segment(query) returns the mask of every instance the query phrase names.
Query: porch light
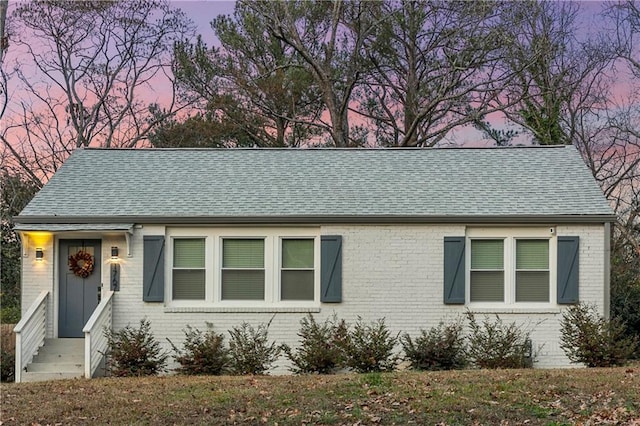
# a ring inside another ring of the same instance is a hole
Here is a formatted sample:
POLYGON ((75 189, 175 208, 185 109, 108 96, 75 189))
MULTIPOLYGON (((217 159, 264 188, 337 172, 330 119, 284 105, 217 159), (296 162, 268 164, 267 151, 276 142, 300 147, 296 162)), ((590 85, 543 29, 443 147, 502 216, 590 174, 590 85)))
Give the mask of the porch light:
POLYGON ((44 248, 36 248, 35 255, 36 262, 37 261, 43 261, 44 256, 43 249, 44 248))
POLYGON ((120 265, 118 264, 119 256, 119 251, 117 246, 111 246, 111 260, 110 283, 110 291, 119 291, 120 281, 120 265))

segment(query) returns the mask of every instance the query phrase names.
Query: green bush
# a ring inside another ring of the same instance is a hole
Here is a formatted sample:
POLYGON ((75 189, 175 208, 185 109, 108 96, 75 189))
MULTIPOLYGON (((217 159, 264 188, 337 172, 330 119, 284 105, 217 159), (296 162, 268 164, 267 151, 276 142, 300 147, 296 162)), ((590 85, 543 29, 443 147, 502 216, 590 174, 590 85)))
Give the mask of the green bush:
POLYGON ((300 345, 294 352, 287 344, 280 346, 293 365, 291 371, 298 374, 310 373, 329 374, 342 367, 343 356, 340 343, 344 338, 347 326, 343 320, 338 321, 335 315, 321 323, 317 322, 311 313, 300 321, 301 327, 298 333, 300 340, 300 345))
POLYGON ((3 306, 0 309, 0 324, 17 324, 21 317, 21 309, 19 305, 12 306, 3 306))
POLYGON ((229 347, 230 363, 230 369, 233 374, 240 375, 261 375, 268 371, 279 356, 280 350, 279 346, 274 342, 269 343, 268 338, 268 329, 271 321, 267 324, 261 324, 256 328, 245 322, 229 331, 230 337, 229 347))
POLYGON ((220 375, 226 372, 229 362, 229 351, 224 345, 224 335, 216 333, 211 329, 203 333, 199 330, 187 325, 187 329, 183 330, 185 334, 185 339, 182 350, 178 348, 168 339, 175 353, 174 359, 181 365, 176 370, 179 374, 190 375, 220 375))
POLYGON ((12 382, 15 378, 15 335, 13 332, 14 324, 2 324, 0 327, 0 382, 12 382))
POLYGON ((357 322, 348 331, 344 339, 339 342, 345 358, 345 365, 357 372, 361 373, 391 371, 396 367, 398 360, 398 356, 394 354, 394 348, 398 340, 398 336, 392 336, 383 318, 369 324, 365 324, 359 316, 357 322))
POLYGON ((467 318, 469 323, 470 333, 468 337, 468 358, 472 364, 479 368, 497 369, 502 368, 531 368, 533 361, 532 344, 530 338, 530 332, 525 331, 514 323, 506 324, 496 314, 496 318, 493 322, 486 316, 480 325, 471 312, 467 312, 467 318))
POLYGON ((638 343, 637 338, 626 335, 624 325, 616 319, 607 320, 598 314, 595 306, 580 303, 565 310, 561 322, 561 347, 572 362, 583 363, 589 367, 606 367, 624 365, 634 352, 638 343))
MULTIPOLYGON (((614 244, 611 263, 611 318, 621 322, 625 327, 625 336, 640 340, 640 254, 629 245, 620 247, 620 244, 614 244)), ((631 356, 636 358, 640 358, 640 345, 637 345, 635 354, 631 356)))
POLYGON ((167 353, 163 352, 150 330, 150 322, 144 318, 140 322, 140 327, 136 329, 128 325, 120 330, 115 332, 109 329, 105 330, 104 334, 108 342, 108 348, 105 354, 107 358, 107 371, 112 375, 120 377, 127 376, 143 376, 156 375, 166 370, 167 353))
POLYGON ((463 333, 463 322, 459 320, 451 324, 445 324, 441 322, 436 326, 429 329, 428 331, 421 329, 421 334, 414 341, 409 334, 403 334, 400 339, 402 345, 405 353, 405 359, 409 361, 413 369, 420 370, 447 370, 464 368, 466 364, 466 348, 465 339, 463 333))

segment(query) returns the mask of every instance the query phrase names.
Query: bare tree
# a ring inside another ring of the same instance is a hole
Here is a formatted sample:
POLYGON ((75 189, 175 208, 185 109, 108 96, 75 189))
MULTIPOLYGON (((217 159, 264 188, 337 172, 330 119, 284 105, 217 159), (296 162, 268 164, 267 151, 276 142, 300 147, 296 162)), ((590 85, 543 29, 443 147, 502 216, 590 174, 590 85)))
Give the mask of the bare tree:
MULTIPOLYGON (((595 164, 594 175, 599 179, 607 197, 611 200, 618 217, 614 245, 618 245, 618 252, 624 251, 623 246, 629 247, 635 254, 635 259, 640 259, 640 107, 638 101, 640 94, 640 47, 638 39, 640 35, 640 5, 637 1, 628 0, 607 5, 604 11, 604 17, 609 18, 615 29, 613 40, 616 46, 617 60, 616 69, 623 82, 626 74, 631 77, 625 84, 626 97, 615 99, 613 95, 608 97, 609 103, 607 122, 608 133, 597 149, 584 149, 587 165, 595 164)), ((636 273, 640 273, 640 265, 636 265, 636 273)), ((589 146, 585 140, 584 147, 589 146)))
POLYGON ((350 134, 349 107, 353 99, 354 90, 366 71, 363 67, 363 46, 365 39, 377 29, 378 24, 372 11, 380 6, 382 2, 357 0, 311 1, 291 1, 279 0, 259 2, 240 0, 264 19, 270 33, 294 49, 313 77, 320 92, 329 120, 325 122, 321 116, 317 124, 326 129, 331 136, 332 142, 336 147, 344 147, 362 144, 363 140, 350 134))
POLYGON ((171 8, 166 0, 108 1, 34 1, 19 4, 11 16, 16 26, 13 33, 31 34, 28 38, 15 38, 14 44, 25 53, 30 63, 16 70, 25 95, 13 107, 1 138, 14 160, 24 168, 33 180, 41 181, 51 175, 74 149, 89 145, 107 147, 134 147, 143 143, 151 130, 163 119, 174 114, 184 106, 177 102, 171 71, 171 51, 174 44, 193 32, 192 23, 178 10, 171 8), (158 108, 149 108, 155 102, 164 102, 163 114, 157 114, 158 108), (154 91, 155 86, 162 86, 162 92, 154 91))
POLYGON ((512 22, 503 40, 504 58, 503 65, 514 72, 516 78, 505 89, 498 100, 504 107, 503 111, 509 119, 529 130, 538 144, 569 144, 576 141, 579 121, 592 113, 594 109, 601 109, 606 101, 602 96, 604 71, 610 67, 615 56, 615 47, 605 40, 577 40, 577 18, 580 6, 576 3, 561 3, 542 1, 531 1, 526 3, 527 13, 512 14, 510 9, 505 9, 509 14, 504 18, 512 22))
POLYGON ((500 8, 519 6, 488 1, 421 1, 400 0, 385 2, 381 8, 375 11, 379 14, 380 28, 366 40, 365 49, 372 70, 359 90, 361 102, 353 108, 375 124, 377 140, 382 144, 396 146, 432 146, 442 139, 454 128, 476 122, 488 114, 504 107, 490 108, 490 104, 511 74, 511 70, 496 69, 501 33, 500 8))
POLYGON ((8 101, 8 89, 7 82, 8 78, 4 66, 4 61, 5 53, 8 48, 8 38, 6 35, 6 19, 8 8, 8 0, 0 0, 0 120, 4 115, 8 101))
POLYGON ((640 36, 640 3, 633 0, 627 0, 620 2, 611 4, 607 10, 607 15, 614 20, 616 31, 616 40, 619 47, 618 54, 629 66, 632 72, 636 78, 640 78, 640 48, 638 40, 640 36))

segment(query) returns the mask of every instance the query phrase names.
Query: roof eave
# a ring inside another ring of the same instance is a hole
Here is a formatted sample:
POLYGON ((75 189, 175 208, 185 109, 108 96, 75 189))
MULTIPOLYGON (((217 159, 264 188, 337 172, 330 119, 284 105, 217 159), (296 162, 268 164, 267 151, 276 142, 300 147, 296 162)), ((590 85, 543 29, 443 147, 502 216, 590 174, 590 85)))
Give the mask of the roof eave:
POLYGON ((610 214, 592 214, 558 215, 549 215, 402 215, 303 215, 281 216, 41 216, 37 215, 17 216, 13 218, 15 223, 28 224, 67 224, 122 223, 183 225, 214 224, 321 224, 421 224, 471 223, 488 224, 506 224, 525 223, 530 224, 567 223, 604 223, 615 222, 617 216, 610 214))

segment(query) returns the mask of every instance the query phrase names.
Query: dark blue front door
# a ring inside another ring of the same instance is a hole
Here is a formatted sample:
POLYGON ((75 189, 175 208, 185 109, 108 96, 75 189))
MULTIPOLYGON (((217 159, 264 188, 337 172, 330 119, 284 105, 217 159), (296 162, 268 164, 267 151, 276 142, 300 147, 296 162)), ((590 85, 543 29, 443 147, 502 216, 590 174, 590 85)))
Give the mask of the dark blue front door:
POLYGON ((59 316, 58 337, 84 337, 82 329, 99 303, 98 296, 101 283, 101 240, 59 240, 60 251, 59 266, 59 316), (81 269, 87 264, 82 259, 82 253, 89 253, 93 266, 90 272, 87 268, 81 269), (74 256, 76 261, 76 271, 71 270, 69 263, 70 256, 74 256))

